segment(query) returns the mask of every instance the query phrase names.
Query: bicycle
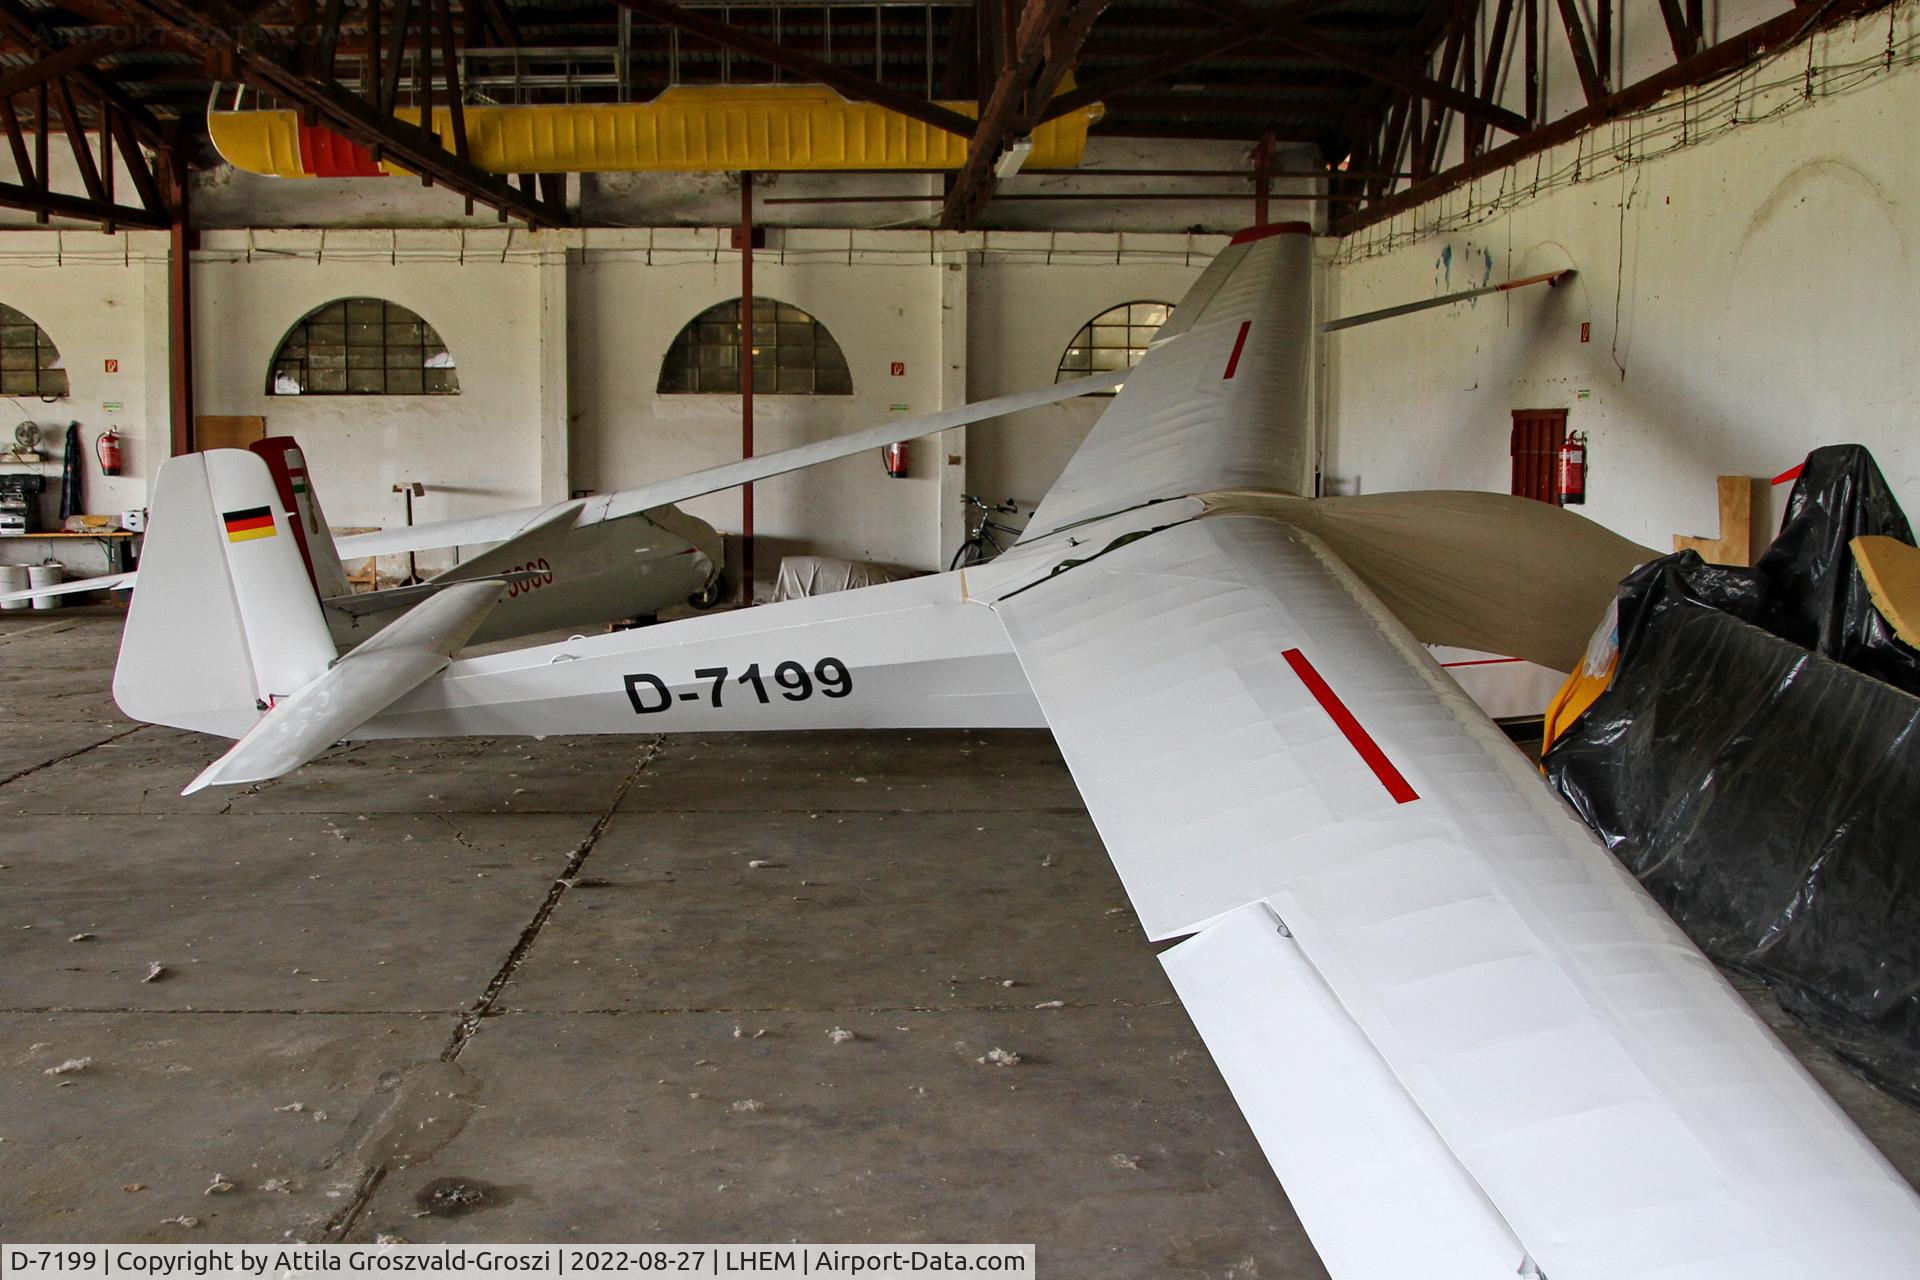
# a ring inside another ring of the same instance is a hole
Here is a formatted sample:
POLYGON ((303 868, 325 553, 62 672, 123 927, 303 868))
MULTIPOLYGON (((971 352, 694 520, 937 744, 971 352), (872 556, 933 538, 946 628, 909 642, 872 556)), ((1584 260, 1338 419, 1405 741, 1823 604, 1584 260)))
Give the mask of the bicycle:
POLYGON ((963 495, 963 502, 968 509, 979 513, 965 540, 952 558, 949 568, 955 570, 981 563, 1004 552, 1006 548, 996 536, 995 532, 1013 535, 1014 540, 1022 533, 1022 529, 994 521, 995 514, 1018 514, 1017 502, 1011 498, 1000 504, 989 505, 975 495, 963 495))

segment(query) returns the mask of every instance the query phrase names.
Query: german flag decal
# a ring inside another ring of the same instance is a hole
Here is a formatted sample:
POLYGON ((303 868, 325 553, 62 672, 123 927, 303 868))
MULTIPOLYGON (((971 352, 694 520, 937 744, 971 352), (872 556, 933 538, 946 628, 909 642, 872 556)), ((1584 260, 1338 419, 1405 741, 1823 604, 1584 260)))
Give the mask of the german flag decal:
POLYGON ((222 514, 228 542, 238 542, 275 536, 276 530, 270 507, 262 506, 222 514))

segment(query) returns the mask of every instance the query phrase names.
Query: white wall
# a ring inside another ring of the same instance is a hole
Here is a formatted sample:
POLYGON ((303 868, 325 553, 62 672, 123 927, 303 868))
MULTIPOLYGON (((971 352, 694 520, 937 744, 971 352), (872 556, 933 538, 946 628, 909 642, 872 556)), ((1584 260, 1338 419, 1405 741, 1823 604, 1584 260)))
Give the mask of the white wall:
MULTIPOLYGON (((1045 385, 1078 327, 1115 303, 1145 298, 1177 299, 1223 240, 1218 236, 804 231, 778 229, 755 263, 755 293, 803 307, 826 325, 849 360, 853 397, 755 397, 755 452, 768 452, 942 406, 942 281, 958 266, 969 280, 963 324, 967 400, 1045 385), (895 361, 905 364, 905 376, 890 376, 895 361)), ((661 357, 680 328, 702 310, 739 294, 739 257, 719 245, 724 232, 589 232, 572 274, 573 485, 604 491, 716 464, 739 456, 738 400, 732 396, 656 396, 661 357)), ((755 486, 759 576, 770 579, 780 553, 802 551, 930 569, 946 563, 956 539, 941 534, 940 476, 956 455, 972 491, 1033 501, 1043 494, 1106 402, 1089 398, 914 443, 910 479, 886 479, 877 456, 860 456, 755 486)), ((685 508, 730 533, 740 529, 739 498, 730 493, 688 503, 685 508)))
MULTIPOLYGON (((1085 253, 1057 253, 1051 265, 1044 254, 997 255, 972 270, 969 303, 969 353, 967 399, 978 400, 1044 385, 1054 380, 1063 353, 1080 328, 1102 312, 1121 303, 1143 300, 1177 302, 1225 240, 1221 236, 1155 237, 1152 243, 1139 243, 1123 263, 1101 258, 1089 245, 1085 253)), ((1044 496, 1112 397, 1085 397, 1033 409, 969 428, 968 484, 970 491, 993 503, 1012 496, 1026 512, 1044 496)), ((1079 238, 1066 239, 1068 250, 1081 246, 1079 238)))
MULTIPOLYGON (((1803 104, 1804 46, 1745 78, 1741 117, 1779 116, 1729 129, 1660 158, 1621 165, 1618 156, 1661 152, 1680 135, 1680 107, 1544 156, 1538 172, 1568 173, 1575 156, 1612 157, 1604 178, 1552 186, 1524 200, 1497 199, 1536 173, 1535 161, 1346 239, 1325 275, 1330 313, 1351 314, 1494 280, 1572 265, 1579 277, 1558 291, 1535 288, 1350 330, 1324 338, 1327 382, 1324 466, 1334 489, 1367 491, 1441 486, 1506 490, 1512 409, 1567 406, 1570 427, 1590 433, 1589 516, 1664 552, 1675 534, 1716 533, 1715 474, 1777 475, 1817 445, 1855 440, 1869 446, 1910 511, 1920 512, 1920 373, 1920 173, 1912 163, 1912 122, 1920 117, 1920 67, 1886 68, 1888 14, 1818 40, 1815 102, 1803 104)), ((1912 4, 1893 15, 1901 59, 1920 46, 1912 4)), ((1699 99, 1686 105, 1692 137, 1701 131, 1699 99)))
MULTIPOLYGON (((430 521, 555 500, 571 490, 608 491, 736 459, 741 445, 738 397, 656 394, 661 361, 675 334, 700 311, 739 295, 739 260, 724 231, 693 228, 547 232, 446 228, 207 231, 193 259, 197 413, 264 416, 269 431, 300 438, 331 522, 342 528, 396 525, 404 516, 395 483, 424 482, 414 518, 430 521), (458 396, 273 396, 266 391, 270 362, 287 329, 315 307, 345 296, 381 296, 417 311, 450 346, 462 386, 458 396)), ((849 362, 855 393, 848 397, 757 396, 755 452, 772 451, 958 402, 1048 383, 1071 336, 1098 312, 1131 299, 1177 299, 1223 241, 1218 235, 887 231, 775 228, 756 258, 755 293, 803 307, 827 326, 849 362)), ((0 297, 46 326, 66 356, 74 396, 61 406, 13 405, 52 428, 78 416, 89 437, 111 424, 127 436, 128 475, 88 487, 93 512, 141 506, 168 443, 167 238, 160 233, 0 232, 0 297)), ((957 494, 964 489, 1037 501, 1107 401, 1089 400, 916 442, 910 478, 888 479, 875 452, 756 486, 757 575, 764 590, 784 553, 829 554, 929 570, 945 563, 957 544, 957 494)), ((740 498, 730 492, 686 504, 725 532, 740 531, 740 498)))
POLYGON ((195 260, 196 410, 201 415, 264 415, 269 432, 297 436, 309 460, 330 522, 342 528, 399 524, 405 508, 392 485, 417 479, 429 490, 415 505, 415 520, 425 522, 540 502, 541 353, 540 266, 543 253, 565 247, 522 232, 487 230, 459 234, 442 231, 328 231, 277 231, 208 233, 195 260), (267 394, 267 370, 287 330, 313 308, 349 295, 380 297, 407 306, 437 330, 455 359, 462 394, 455 396, 276 396, 267 394))
MULTIPOLYGON (((657 395, 662 360, 675 335, 699 313, 741 295, 739 254, 715 247, 725 232, 682 233, 663 239, 646 233, 593 231, 572 272, 573 487, 605 492, 726 462, 741 456, 740 403, 736 395, 657 395)), ((754 452, 772 452, 884 421, 939 409, 939 278, 926 235, 863 237, 857 247, 845 233, 777 233, 766 251, 755 254, 754 295, 788 303, 811 313, 831 333, 849 362, 853 396, 755 396, 754 452), (909 254, 868 247, 889 242, 913 246, 909 254), (904 376, 891 376, 893 362, 905 364, 904 376)), ((938 558, 938 485, 929 447, 908 479, 886 478, 877 452, 761 483, 755 490, 756 573, 770 583, 780 554, 801 551, 929 569, 938 558)), ((687 503, 683 508, 731 534, 741 530, 739 495, 728 493, 687 503)))
POLYGON ((80 422, 85 454, 84 496, 89 512, 112 512, 143 506, 149 476, 168 446, 165 234, 145 232, 108 236, 87 230, 22 230, 0 234, 0 302, 25 313, 45 330, 60 352, 69 377, 70 396, 50 403, 27 397, 4 397, 7 417, 0 424, 0 439, 10 446, 15 423, 30 419, 42 427, 46 485, 42 513, 49 522, 57 516, 64 430, 70 421, 80 422), (96 437, 110 428, 120 434, 127 468, 118 479, 101 476, 95 452, 96 437), (118 361, 118 372, 106 372, 108 360, 118 361))

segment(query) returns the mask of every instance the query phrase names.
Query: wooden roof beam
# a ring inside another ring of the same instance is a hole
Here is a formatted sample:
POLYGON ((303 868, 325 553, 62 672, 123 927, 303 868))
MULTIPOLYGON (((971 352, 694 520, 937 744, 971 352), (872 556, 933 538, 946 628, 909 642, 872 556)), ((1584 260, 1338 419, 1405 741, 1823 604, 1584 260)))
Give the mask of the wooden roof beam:
POLYGON ((990 197, 996 180, 994 166, 1002 150, 1011 142, 1030 133, 1074 63, 1106 0, 1025 0, 1009 55, 982 109, 967 158, 949 186, 943 210, 942 226, 963 228, 990 197))

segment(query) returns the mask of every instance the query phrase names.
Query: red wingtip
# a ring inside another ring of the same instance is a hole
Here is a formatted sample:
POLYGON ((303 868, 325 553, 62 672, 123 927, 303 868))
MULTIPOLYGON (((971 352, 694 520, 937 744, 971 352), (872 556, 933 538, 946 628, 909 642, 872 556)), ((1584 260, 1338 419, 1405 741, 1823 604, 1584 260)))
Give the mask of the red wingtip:
POLYGON ((1235 245, 1249 243, 1282 234, 1297 234, 1312 235, 1312 225, 1304 221, 1291 221, 1246 228, 1232 237, 1230 244, 1235 245))

